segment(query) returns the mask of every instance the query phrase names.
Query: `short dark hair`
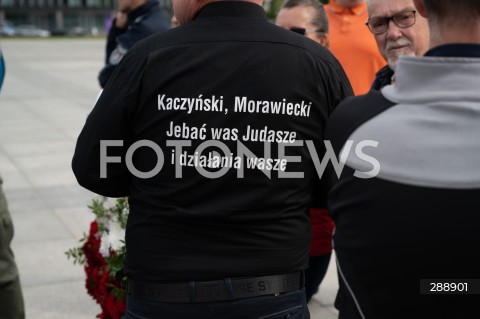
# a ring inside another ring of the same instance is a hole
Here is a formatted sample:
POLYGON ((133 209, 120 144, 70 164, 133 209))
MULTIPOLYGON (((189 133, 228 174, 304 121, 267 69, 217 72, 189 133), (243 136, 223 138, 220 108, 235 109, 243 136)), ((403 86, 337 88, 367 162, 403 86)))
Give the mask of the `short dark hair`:
POLYGON ((289 9, 301 6, 308 7, 313 7, 315 10, 315 14, 313 18, 310 22, 315 28, 321 30, 322 33, 328 33, 329 25, 327 16, 324 8, 322 3, 318 0, 285 0, 281 7, 282 10, 284 8, 289 9))
POLYGON ((480 13, 480 0, 424 0, 424 4, 427 11, 431 17, 439 21, 441 21, 450 18, 456 18, 468 21, 472 19, 478 20, 480 13))

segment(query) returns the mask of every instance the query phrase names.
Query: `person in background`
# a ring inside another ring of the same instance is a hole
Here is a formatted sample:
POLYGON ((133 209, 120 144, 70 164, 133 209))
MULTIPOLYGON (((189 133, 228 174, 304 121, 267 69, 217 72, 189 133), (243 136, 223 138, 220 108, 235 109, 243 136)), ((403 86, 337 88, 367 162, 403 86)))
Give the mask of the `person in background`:
POLYGON ((412 56, 421 56, 428 50, 429 44, 429 34, 428 23, 426 19, 417 13, 414 5, 413 0, 367 0, 367 9, 369 18, 366 24, 374 36, 379 50, 382 55, 387 61, 387 65, 378 71, 374 82, 371 89, 378 90, 391 83, 398 60, 401 55, 412 56), (385 28, 386 23, 389 27, 385 28))
POLYGON ((375 78, 376 72, 382 68, 385 64, 385 59, 379 52, 373 36, 365 25, 368 17, 366 4, 365 0, 330 0, 325 7, 329 23, 330 50, 339 61, 347 74, 356 95, 364 94, 368 92, 375 78))
MULTIPOLYGON (((281 27, 301 34, 317 42, 321 45, 328 48, 329 43, 328 36, 329 27, 327 18, 322 4, 317 0, 286 0, 282 5, 276 17, 275 23, 281 27)), ((310 249, 309 266, 305 273, 305 287, 307 303, 314 294, 318 292, 319 286, 326 274, 331 256, 332 248, 332 237, 334 224, 325 206, 323 209, 313 208, 309 211, 312 224, 312 243, 310 249)))
MULTIPOLYGON (((380 91, 371 91, 366 95, 347 99, 338 106, 329 119, 326 136, 331 142, 337 156, 347 145, 354 150, 361 143, 371 145, 358 155, 351 152, 339 177, 333 175, 333 186, 329 195, 329 207, 336 225, 334 241, 340 285, 336 306, 340 311, 339 318, 403 319, 408 318, 452 318, 471 319, 480 318, 479 298, 480 242, 480 124, 480 0, 414 0, 417 13, 428 19, 430 34, 430 48, 422 57, 402 56, 398 59, 394 83, 386 86, 380 91)), ((376 33, 386 32, 394 26, 392 12, 376 25, 376 33)))
POLYGON ((124 56, 133 46, 137 42, 155 33, 164 31, 170 29, 170 21, 163 10, 160 7, 158 0, 118 0, 118 11, 107 36, 105 65, 99 74, 98 78, 100 86, 104 88, 108 80, 117 66, 124 56))
POLYGON ((326 119, 339 102, 353 93, 343 68, 329 51, 308 38, 278 27, 268 20, 261 0, 229 1, 203 0, 173 0, 174 14, 180 26, 147 38, 129 51, 101 94, 78 138, 71 168, 81 186, 108 197, 128 196, 130 211, 126 228, 126 248, 125 271, 128 278, 127 307, 128 318, 207 319, 310 318, 305 296, 303 271, 307 268, 311 238, 310 207, 325 207, 324 198, 315 191, 320 182, 315 157, 323 158, 326 152, 323 135, 326 119), (103 163, 105 146, 111 143, 118 146, 109 146, 107 171, 103 163))
POLYGON ((325 11, 322 4, 317 0, 285 0, 276 16, 275 23, 281 27, 287 29, 305 36, 317 42, 327 48, 329 47, 328 32, 328 22, 325 11))
MULTIPOLYGON (((0 319, 25 319, 25 313, 22 290, 20 283, 19 275, 11 245, 14 233, 13 223, 9 211, 6 198, 2 187, 3 181, 0 175, 0 319)), ((0 93, 5 75, 5 65, 1 49, 0 50, 0 93)))

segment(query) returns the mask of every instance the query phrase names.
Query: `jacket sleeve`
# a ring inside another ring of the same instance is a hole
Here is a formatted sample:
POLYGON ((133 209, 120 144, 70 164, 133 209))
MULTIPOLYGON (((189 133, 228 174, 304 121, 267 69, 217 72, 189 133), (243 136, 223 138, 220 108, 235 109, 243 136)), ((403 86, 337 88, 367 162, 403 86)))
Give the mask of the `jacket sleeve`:
POLYGON ((88 117, 84 126, 78 138, 72 162, 72 169, 80 185, 98 194, 110 197, 120 197, 129 195, 129 188, 130 174, 125 163, 125 155, 133 137, 131 129, 131 123, 135 113, 137 97, 143 74, 144 64, 142 58, 136 57, 132 50, 132 54, 128 54, 118 66, 88 117))
MULTIPOLYGON (((327 119, 341 102, 345 99, 353 95, 353 90, 349 81, 343 69, 338 61, 332 56, 330 60, 320 61, 317 65, 319 78, 317 82, 319 85, 319 91, 325 95, 328 109, 327 119)), ((333 168, 330 162, 328 163, 320 179, 317 180, 314 187, 313 201, 311 207, 314 208, 326 208, 328 195, 331 186, 329 177, 333 168)), ((325 130, 322 133, 322 141, 321 145, 317 145, 317 150, 321 150, 319 161, 323 159, 323 154, 327 151, 324 142, 326 141, 325 130)))

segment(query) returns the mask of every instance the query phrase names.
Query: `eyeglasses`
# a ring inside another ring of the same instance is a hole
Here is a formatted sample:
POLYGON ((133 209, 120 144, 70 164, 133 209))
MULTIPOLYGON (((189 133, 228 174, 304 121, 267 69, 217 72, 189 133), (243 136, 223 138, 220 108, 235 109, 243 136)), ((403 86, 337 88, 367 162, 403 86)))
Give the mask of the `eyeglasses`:
POLYGON ((290 28, 289 30, 299 34, 304 35, 308 33, 317 32, 322 33, 326 32, 322 29, 309 29, 311 30, 304 28, 290 28))
POLYGON ((406 11, 400 12, 392 16, 388 17, 381 17, 370 19, 365 23, 373 34, 378 35, 385 33, 388 29, 390 20, 392 20, 397 27, 402 28, 406 28, 411 26, 415 24, 416 18, 416 10, 406 11))

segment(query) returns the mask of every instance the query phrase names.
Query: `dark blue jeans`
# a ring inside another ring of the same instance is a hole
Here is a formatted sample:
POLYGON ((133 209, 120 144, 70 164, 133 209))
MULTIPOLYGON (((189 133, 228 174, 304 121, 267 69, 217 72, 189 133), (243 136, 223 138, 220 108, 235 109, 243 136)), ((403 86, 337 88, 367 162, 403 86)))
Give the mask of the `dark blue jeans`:
POLYGON ((124 319, 309 319, 310 317, 306 302, 304 290, 290 292, 281 294, 277 296, 271 295, 222 302, 202 303, 164 303, 141 300, 128 296, 126 314, 124 319))

